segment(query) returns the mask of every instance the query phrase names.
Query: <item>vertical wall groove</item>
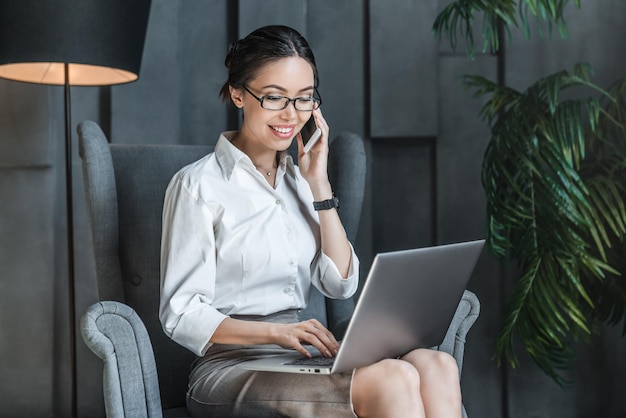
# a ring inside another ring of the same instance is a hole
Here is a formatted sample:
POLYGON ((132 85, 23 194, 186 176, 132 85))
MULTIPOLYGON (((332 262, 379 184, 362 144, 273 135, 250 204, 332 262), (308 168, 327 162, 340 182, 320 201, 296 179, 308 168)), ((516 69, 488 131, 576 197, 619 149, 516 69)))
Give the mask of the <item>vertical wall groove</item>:
MULTIPOLYGON (((226 25, 228 44, 227 49, 235 42, 239 40, 240 35, 239 34, 240 29, 239 24, 239 0, 227 0, 227 21, 226 25)), ((227 130, 237 130, 239 127, 239 115, 237 109, 228 103, 227 120, 227 130)))
POLYGON ((438 180, 437 147, 437 142, 434 137, 429 143, 430 151, 430 177, 431 181, 430 185, 431 191, 430 201, 431 205, 430 209, 431 217, 431 234, 430 239, 431 245, 437 244, 439 239, 438 230, 439 221, 438 210, 438 180))

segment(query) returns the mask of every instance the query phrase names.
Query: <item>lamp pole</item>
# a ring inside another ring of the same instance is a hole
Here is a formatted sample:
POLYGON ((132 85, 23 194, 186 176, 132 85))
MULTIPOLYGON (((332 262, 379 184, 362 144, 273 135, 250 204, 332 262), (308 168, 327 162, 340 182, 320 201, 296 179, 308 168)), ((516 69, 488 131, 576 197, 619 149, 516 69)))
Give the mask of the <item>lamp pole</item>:
POLYGON ((76 347, 76 315, 75 292, 75 273, 74 238, 73 201, 72 151, 71 116, 70 69, 68 63, 64 63, 64 95, 65 129, 65 164, 66 198, 67 234, 68 270, 68 294, 69 316, 69 333, 70 373, 70 394, 71 418, 77 418, 77 370, 76 347))

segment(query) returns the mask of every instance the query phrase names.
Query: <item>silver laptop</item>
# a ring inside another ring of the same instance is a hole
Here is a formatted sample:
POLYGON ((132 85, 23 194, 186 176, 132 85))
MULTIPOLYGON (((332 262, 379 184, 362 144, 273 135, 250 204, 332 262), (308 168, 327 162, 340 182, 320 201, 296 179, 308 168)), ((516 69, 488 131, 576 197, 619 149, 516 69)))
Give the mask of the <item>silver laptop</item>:
POLYGON ((388 358, 397 358, 416 348, 432 347, 441 344, 484 245, 484 239, 468 242, 377 254, 336 357, 329 359, 321 356, 313 349, 307 346, 314 355, 313 359, 304 358, 297 352, 243 362, 238 367, 252 370, 299 373, 329 374, 349 371, 388 358))

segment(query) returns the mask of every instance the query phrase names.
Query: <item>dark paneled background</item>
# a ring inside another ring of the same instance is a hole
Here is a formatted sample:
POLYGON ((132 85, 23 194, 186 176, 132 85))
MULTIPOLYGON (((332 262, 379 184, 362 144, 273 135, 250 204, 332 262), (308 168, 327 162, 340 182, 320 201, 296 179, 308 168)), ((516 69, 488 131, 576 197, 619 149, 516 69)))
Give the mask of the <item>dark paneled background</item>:
MULTIPOLYGON (((320 71, 324 114, 333 132, 352 131, 364 136, 369 161, 368 184, 363 220, 356 246, 366 271, 375 252, 480 238, 484 235, 484 199, 480 179, 481 162, 489 131, 477 116, 481 104, 460 87, 459 77, 465 73, 479 74, 495 80, 499 70, 506 81, 520 90, 543 75, 588 60, 597 70, 596 82, 606 85, 626 73, 626 59, 617 40, 624 39, 626 28, 621 22, 626 6, 622 0, 584 2, 582 10, 568 9, 570 41, 540 39, 536 34, 529 42, 515 31, 504 58, 480 54, 473 62, 466 59, 462 46, 455 52, 431 35, 432 21, 447 1, 427 0, 153 0, 140 80, 132 84, 108 88, 72 88, 73 124, 85 119, 97 120, 115 143, 214 143, 220 131, 235 128, 237 119, 216 96, 226 76, 223 61, 229 42, 266 23, 290 24, 306 35, 315 51, 320 71)), ((0 79, 0 335, 0 417, 67 417, 67 307, 64 202, 62 91, 57 87, 35 86, 0 79)), ((523 355, 518 369, 498 368, 492 359, 506 297, 516 276, 484 253, 468 286, 481 298, 482 314, 468 337, 462 381, 464 401, 470 417, 626 417, 626 402, 623 395, 626 344, 616 329, 609 329, 590 344, 577 346, 578 359, 570 375, 574 383, 563 390, 536 370, 523 355)), ((97 299, 84 208, 78 152, 74 156, 78 290, 78 313, 97 299)), ((85 417, 103 417, 101 364, 79 340, 79 413, 85 417)))

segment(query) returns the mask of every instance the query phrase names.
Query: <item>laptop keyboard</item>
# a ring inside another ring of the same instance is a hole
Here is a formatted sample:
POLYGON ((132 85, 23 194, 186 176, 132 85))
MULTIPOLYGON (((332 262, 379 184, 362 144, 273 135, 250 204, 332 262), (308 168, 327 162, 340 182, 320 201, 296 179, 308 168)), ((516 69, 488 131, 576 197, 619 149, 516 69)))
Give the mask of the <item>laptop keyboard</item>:
POLYGON ((331 357, 331 358, 320 356, 316 356, 311 358, 305 358, 297 359, 293 361, 284 364, 291 365, 296 365, 317 366, 332 366, 334 362, 335 358, 331 357))

